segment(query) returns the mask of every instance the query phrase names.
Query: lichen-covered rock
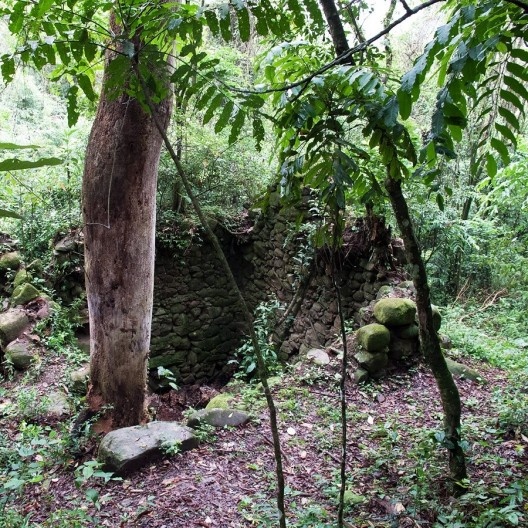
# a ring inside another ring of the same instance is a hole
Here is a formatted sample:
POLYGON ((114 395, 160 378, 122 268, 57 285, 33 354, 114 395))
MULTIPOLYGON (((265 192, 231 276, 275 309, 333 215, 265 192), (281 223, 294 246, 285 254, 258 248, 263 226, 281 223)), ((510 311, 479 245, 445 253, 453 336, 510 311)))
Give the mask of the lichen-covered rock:
POLYGON ((20 256, 18 252, 11 252, 3 254, 0 258, 0 274, 2 274, 9 270, 14 270, 18 269, 21 263, 20 256))
POLYGON ((414 322, 416 313, 416 306, 414 302, 405 298, 386 298, 378 301, 374 307, 374 316, 379 323, 389 326, 403 326, 408 325, 414 322))
POLYGON ((480 373, 473 369, 462 364, 458 363, 453 360, 449 358, 445 358, 448 368, 452 375, 456 377, 470 380, 475 382, 486 383, 486 381, 480 373))
POLYGON ((366 325, 358 329, 357 334, 359 344, 366 350, 370 352, 375 352, 383 350, 389 345, 390 339, 390 331, 382 324, 373 323, 373 324, 366 325))
POLYGON ((98 460, 102 463, 105 470, 114 472, 118 475, 126 475, 162 457, 164 453, 164 447, 172 446, 177 444, 181 453, 198 446, 199 441, 194 435, 191 429, 174 422, 155 421, 145 425, 129 427, 115 430, 107 434, 100 443, 98 454, 98 460))
POLYGON ((16 341, 9 343, 5 349, 5 356, 8 361, 16 370, 23 371, 29 369, 34 362, 38 361, 38 354, 27 341, 21 341, 19 342, 16 341))
POLYGON ((15 288, 11 297, 11 305, 16 306, 23 305, 39 297, 39 292, 32 284, 26 283, 15 288))
POLYGON ((206 409, 229 409, 230 403, 234 397, 231 393, 222 393, 217 395, 210 400, 206 406, 206 409))
POLYGON ((75 394, 85 395, 87 391, 87 386, 90 373, 90 368, 89 364, 85 364, 85 365, 78 369, 70 373, 71 387, 71 392, 75 394))
POLYGON ((202 409, 192 414, 187 421, 187 425, 192 428, 198 427, 202 424, 207 424, 217 428, 230 427, 235 427, 247 424, 251 417, 245 412, 232 409, 227 409, 213 408, 211 409, 202 409))
POLYGON ((16 274, 14 279, 13 282, 13 286, 15 289, 19 286, 25 283, 30 283, 31 281, 31 276, 26 269, 20 269, 16 274))
POLYGON ((4 345, 13 341, 22 333, 28 324, 29 320, 24 310, 18 309, 12 309, 0 314, 0 342, 4 345))
POLYGON ((354 356, 359 365, 367 371, 371 377, 376 378, 380 377, 388 364, 388 356, 386 352, 381 352, 373 353, 366 351, 360 351, 354 356))
POLYGON ((67 395, 61 391, 56 390, 50 392, 46 395, 47 399, 47 404, 45 408, 45 412, 48 417, 55 418, 60 418, 66 415, 70 415, 70 407, 67 395))

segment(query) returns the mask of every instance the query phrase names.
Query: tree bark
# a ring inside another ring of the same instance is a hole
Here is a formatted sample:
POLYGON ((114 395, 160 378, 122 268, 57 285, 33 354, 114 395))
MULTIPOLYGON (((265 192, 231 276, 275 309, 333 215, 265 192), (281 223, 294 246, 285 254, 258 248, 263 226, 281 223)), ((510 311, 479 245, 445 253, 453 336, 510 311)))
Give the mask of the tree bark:
MULTIPOLYGON (((154 248, 157 174, 162 139, 151 117, 145 113, 138 102, 123 93, 116 99, 109 100, 103 90, 87 148, 83 180, 83 206, 87 295, 90 318, 91 364, 91 376, 88 400, 90 408, 95 411, 108 408, 109 428, 134 425, 146 421, 145 395, 153 296, 154 266, 154 248)), ((162 117, 163 126, 168 127, 172 102, 166 100, 158 105, 157 115, 162 117)), ((108 67, 102 83, 108 80, 108 67)), ((114 57, 108 55, 106 67, 114 57)))
POLYGON ((337 56, 339 56, 343 53, 349 50, 349 46, 342 22, 334 0, 319 0, 327 22, 334 47, 337 56))
POLYGON ((419 323, 419 334, 422 351, 433 373, 439 389, 444 415, 444 425, 445 439, 443 443, 449 451, 449 459, 450 475, 454 483, 455 491, 459 493, 465 491, 465 486, 463 482, 467 477, 464 454, 460 444, 461 408, 461 403, 458 389, 448 368, 441 349, 437 333, 434 327, 430 298, 430 293, 425 266, 414 230, 406 201, 403 195, 401 187, 401 181, 388 177, 385 184, 391 203, 405 246, 406 255, 410 266, 414 285, 416 290, 416 300, 419 323))

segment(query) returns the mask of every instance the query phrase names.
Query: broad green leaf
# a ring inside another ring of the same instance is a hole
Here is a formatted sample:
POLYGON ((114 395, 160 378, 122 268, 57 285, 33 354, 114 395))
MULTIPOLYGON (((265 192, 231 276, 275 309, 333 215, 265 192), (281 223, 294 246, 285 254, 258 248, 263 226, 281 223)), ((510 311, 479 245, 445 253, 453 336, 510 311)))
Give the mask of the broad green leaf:
POLYGON ((490 153, 486 153, 486 170, 490 178, 492 178, 496 175, 497 171, 497 164, 495 159, 490 153))
POLYGON ((203 118, 203 125, 207 124, 212 118, 216 109, 226 100, 223 94, 219 93, 214 97, 206 111, 203 118))
POLYGON ((233 111, 234 105, 233 101, 228 100, 223 108, 221 113, 215 125, 214 130, 217 134, 223 130, 229 121, 233 111))
POLYGON ((10 150, 31 149, 36 149, 40 147, 36 145, 21 145, 12 143, 0 142, 0 150, 10 150))
POLYGON ((260 151, 262 147, 262 143, 265 137, 265 130, 260 116, 255 115, 252 122, 253 128, 253 138, 255 139, 257 148, 260 151))
POLYGON ((238 28, 240 37, 243 42, 248 42, 250 37, 250 22, 248 10, 244 7, 240 8, 242 9, 237 9, 236 12, 238 23, 238 28))
POLYGON ((495 123, 495 127, 500 134, 505 138, 509 140, 515 148, 517 145, 517 140, 511 129, 506 126, 499 123, 495 123))
POLYGON ((244 110, 240 109, 233 120, 229 137, 228 142, 229 145, 233 144, 238 138, 243 127, 246 115, 244 110))
POLYGON ((14 76, 15 72, 15 62, 13 58, 8 55, 3 55, 1 59, 2 60, 1 67, 1 71, 2 77, 5 83, 11 82, 14 76))
POLYGON ((78 87, 76 86, 71 86, 67 93, 67 110, 68 126, 71 127, 77 123, 80 113, 78 107, 78 99, 77 101, 78 87))
POLYGON ((525 49, 520 47, 515 47, 517 48, 512 49, 511 54, 512 57, 516 58, 528 63, 528 50, 525 49))
POLYGON ((221 13, 220 21, 219 22, 220 28, 220 32, 223 39, 227 42, 231 41, 232 37, 231 28, 231 20, 229 8, 221 13))
POLYGON ((510 88, 514 91, 520 96, 528 103, 528 91, 524 85, 516 78, 509 76, 504 76, 504 83, 510 88))
POLYGON ((438 206, 441 211, 444 211, 444 208, 445 204, 443 195, 439 193, 437 193, 436 196, 436 201, 438 206))
POLYGON ((54 166, 62 164, 62 160, 58 158, 42 158, 35 160, 22 160, 14 158, 15 159, 8 159, 0 161, 0 172, 4 172, 11 171, 31 169, 38 168, 46 166, 54 166))
POLYGON ((9 218, 22 219, 23 217, 17 213, 6 209, 0 208, 0 217, 9 218))
POLYGON ((206 10, 204 13, 205 18, 208 26, 211 32, 214 36, 218 36, 220 31, 219 26, 218 18, 214 12, 210 10, 206 10))
POLYGON ((508 165, 510 162, 510 158, 508 150, 505 144, 500 140, 496 138, 492 138, 490 141, 491 146, 498 152, 504 164, 504 165, 508 165))
POLYGON ((86 74, 78 74, 77 77, 77 81, 82 90, 86 96, 90 101, 94 101, 98 98, 93 88, 92 81, 86 74))
POLYGON ((523 103, 521 101, 517 95, 512 92, 507 90, 501 89, 500 92, 500 97, 511 104, 517 108, 517 109, 523 116, 525 112, 523 103))

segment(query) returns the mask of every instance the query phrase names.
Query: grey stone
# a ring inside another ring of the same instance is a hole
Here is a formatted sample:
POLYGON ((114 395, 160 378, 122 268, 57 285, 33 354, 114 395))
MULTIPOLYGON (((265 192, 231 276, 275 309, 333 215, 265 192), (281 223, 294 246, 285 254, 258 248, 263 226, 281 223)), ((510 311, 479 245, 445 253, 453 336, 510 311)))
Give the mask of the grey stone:
POLYGON ((220 393, 211 399, 206 406, 206 410, 213 409, 229 409, 229 402, 235 397, 229 393, 220 393))
POLYGON ((227 427, 225 426, 235 427, 247 424, 249 422, 250 418, 248 414, 242 411, 229 409, 210 408, 212 409, 202 409, 192 414, 187 421, 187 425, 192 428, 200 427, 199 426, 204 423, 218 428, 227 427))
POLYGON ((45 396, 47 396, 46 415, 50 417, 59 418, 66 415, 70 415, 70 408, 68 400, 66 394, 60 391, 52 391, 45 396))
POLYGON ((29 320, 24 310, 18 309, 12 309, 0 314, 0 340, 2 344, 6 344, 16 339, 24 330, 28 324, 29 320))
POLYGON ((163 446, 179 444, 180 452, 185 452, 198 446, 199 441, 194 435, 191 429, 174 422, 155 421, 145 425, 129 427, 115 430, 107 434, 100 443, 98 454, 98 460, 102 463, 105 470, 114 472, 118 475, 126 475, 144 466, 161 458, 164 454, 163 446))
POLYGON ((330 359, 328 355, 324 350, 316 348, 312 348, 306 354, 307 358, 317 365, 324 366, 330 364, 330 359))
POLYGON ((391 340, 389 347, 389 358, 392 360, 399 360, 415 356, 419 353, 419 343, 418 339, 402 339, 392 335, 391 340))
POLYGON ((360 366, 364 368, 372 377, 378 377, 384 370, 388 364, 388 357, 386 352, 371 353, 366 351, 361 351, 354 356, 360 366))
POLYGON ((404 339, 417 339, 419 335, 419 329, 417 324, 413 323, 412 324, 400 327, 395 327, 394 331, 399 338, 404 339))
POLYGON ((9 343, 5 349, 6 358, 13 366, 17 370, 27 370, 39 357, 37 353, 27 341, 16 341, 9 343))

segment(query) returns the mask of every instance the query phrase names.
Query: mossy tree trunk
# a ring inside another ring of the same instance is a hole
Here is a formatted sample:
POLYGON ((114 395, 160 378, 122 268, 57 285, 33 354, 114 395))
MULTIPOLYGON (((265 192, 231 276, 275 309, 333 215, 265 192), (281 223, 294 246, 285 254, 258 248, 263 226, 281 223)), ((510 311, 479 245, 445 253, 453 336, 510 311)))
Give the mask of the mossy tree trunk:
MULTIPOLYGON (((108 407, 109 428, 128 426, 144 422, 146 418, 145 395, 153 298, 155 221, 157 173, 162 139, 151 117, 143 110, 138 102, 123 93, 119 97, 110 99, 102 93, 87 149, 83 180, 83 206, 87 297, 90 317, 91 373, 88 403, 93 412, 108 407)), ((161 117, 164 127, 168 126, 171 104, 168 99, 158 104, 157 115, 161 117)), ((111 54, 107 59, 103 87, 108 79, 108 64, 115 58, 111 54)))
POLYGON ((431 368, 439 389, 444 415, 445 446, 449 452, 450 475, 454 483, 455 491, 460 493, 465 489, 463 482, 467 477, 464 452, 460 444, 461 408, 461 403, 458 389, 448 368, 440 346, 440 342, 434 325, 430 299, 430 293, 425 266, 414 230, 406 201, 402 192, 401 181, 393 179, 389 176, 385 183, 396 219, 404 242, 407 259, 410 266, 414 285, 416 289, 416 300, 419 323, 419 331, 421 347, 424 355, 431 368))

